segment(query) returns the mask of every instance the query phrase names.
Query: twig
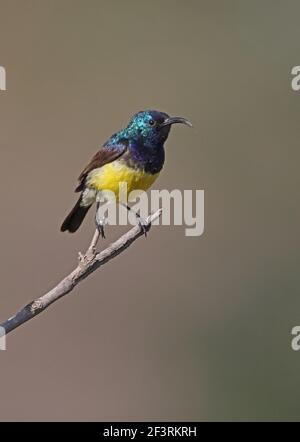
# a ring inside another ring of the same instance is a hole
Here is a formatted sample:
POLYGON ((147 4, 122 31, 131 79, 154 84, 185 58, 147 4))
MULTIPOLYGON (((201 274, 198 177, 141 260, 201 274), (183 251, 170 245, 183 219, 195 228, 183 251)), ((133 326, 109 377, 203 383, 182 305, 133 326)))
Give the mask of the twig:
POLYGON ((96 248, 98 241, 100 237, 100 233, 98 229, 96 229, 93 238, 89 247, 85 255, 83 255, 80 251, 79 254, 79 261, 84 263, 86 260, 95 258, 96 253, 96 248))
MULTIPOLYGON (((62 297, 71 292, 76 285, 100 267, 121 253, 133 243, 138 238, 144 234, 144 233, 138 225, 126 233, 100 253, 96 253, 96 246, 99 239, 98 229, 95 233, 92 241, 85 255, 80 254, 78 266, 51 290, 37 299, 27 305, 10 318, 2 323, 0 326, 4 328, 6 334, 10 332, 36 316, 43 311, 53 303, 62 297)), ((145 226, 147 231, 151 229, 151 223, 155 220, 160 217, 161 210, 159 210, 147 218, 145 226)))

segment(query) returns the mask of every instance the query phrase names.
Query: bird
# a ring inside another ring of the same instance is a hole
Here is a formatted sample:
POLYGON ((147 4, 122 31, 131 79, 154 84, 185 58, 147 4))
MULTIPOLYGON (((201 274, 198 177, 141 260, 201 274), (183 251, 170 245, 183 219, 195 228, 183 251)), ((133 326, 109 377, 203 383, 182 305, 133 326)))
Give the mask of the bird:
MULTIPOLYGON (((154 110, 145 110, 137 113, 133 116, 126 127, 115 133, 107 140, 83 170, 78 179, 79 183, 75 190, 80 196, 74 207, 65 219, 61 227, 61 231, 73 233, 79 229, 88 211, 95 202, 97 204, 96 219, 96 225, 102 237, 105 237, 103 220, 97 217, 99 206, 99 196, 108 190, 114 193, 118 203, 119 183, 127 183, 127 194, 134 190, 146 191, 155 181, 163 168, 165 160, 165 150, 164 145, 169 135, 171 126, 175 124, 182 124, 192 127, 192 123, 186 118, 174 116, 170 117, 167 113, 154 110)), ((146 235, 143 221, 139 215, 135 212, 139 225, 146 235)), ((127 210, 131 210, 130 206, 126 205, 127 210)))

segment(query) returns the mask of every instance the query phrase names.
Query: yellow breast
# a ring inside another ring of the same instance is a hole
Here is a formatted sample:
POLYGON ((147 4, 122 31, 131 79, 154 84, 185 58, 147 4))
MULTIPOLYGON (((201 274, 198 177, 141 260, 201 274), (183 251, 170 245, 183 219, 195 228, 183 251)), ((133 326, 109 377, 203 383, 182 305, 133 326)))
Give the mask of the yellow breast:
POLYGON ((88 186, 93 188, 98 191, 103 191, 108 190, 113 192, 118 200, 119 190, 119 183, 126 183, 127 187, 127 197, 130 192, 134 190, 147 190, 154 182, 160 173, 158 173, 153 175, 141 170, 135 169, 127 166, 123 163, 119 161, 115 161, 92 171, 89 175, 87 181, 88 186))

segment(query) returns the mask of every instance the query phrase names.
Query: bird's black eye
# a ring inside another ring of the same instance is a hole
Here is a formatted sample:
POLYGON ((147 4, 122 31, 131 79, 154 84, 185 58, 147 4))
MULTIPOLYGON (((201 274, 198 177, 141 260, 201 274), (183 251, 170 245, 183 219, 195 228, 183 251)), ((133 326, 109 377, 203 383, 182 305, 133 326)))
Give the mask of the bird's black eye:
POLYGON ((149 123, 149 125, 153 127, 154 125, 155 127, 155 121, 152 119, 150 119, 148 123, 149 123))

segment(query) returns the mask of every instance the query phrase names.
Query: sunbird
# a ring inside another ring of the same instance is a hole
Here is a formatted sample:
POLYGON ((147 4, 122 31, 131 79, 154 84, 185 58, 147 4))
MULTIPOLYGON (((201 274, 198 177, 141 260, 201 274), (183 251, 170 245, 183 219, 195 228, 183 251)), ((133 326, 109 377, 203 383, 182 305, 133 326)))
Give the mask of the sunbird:
MULTIPOLYGON (((72 233, 77 231, 91 206, 97 202, 96 224, 100 233, 104 238, 104 221, 97 216, 99 206, 99 196, 107 190, 114 192, 117 203, 119 195, 119 183, 127 183, 127 194, 134 190, 146 190, 152 185, 159 175, 164 165, 165 159, 165 151, 164 146, 173 124, 180 123, 192 127, 191 122, 184 117, 171 117, 166 113, 155 110, 148 110, 139 112, 133 116, 127 127, 112 135, 92 158, 79 177, 79 184, 74 192, 80 192, 80 196, 74 207, 64 221, 61 227, 61 231, 68 231, 72 233)), ((139 214, 135 213, 141 228, 145 233, 143 221, 139 214)), ((126 205, 127 210, 131 210, 130 206, 126 205)))

